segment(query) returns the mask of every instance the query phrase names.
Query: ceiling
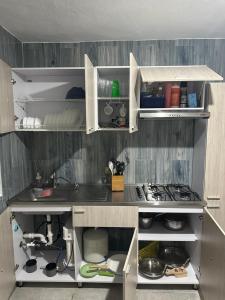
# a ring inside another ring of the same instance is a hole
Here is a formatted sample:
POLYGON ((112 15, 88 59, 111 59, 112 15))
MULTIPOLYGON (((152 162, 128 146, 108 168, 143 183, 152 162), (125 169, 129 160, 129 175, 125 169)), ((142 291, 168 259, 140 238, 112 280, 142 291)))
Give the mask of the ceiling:
POLYGON ((0 24, 19 39, 24 42, 69 42, 92 41, 115 40, 136 40, 159 39, 198 38, 225 38, 225 0, 123 0, 19 0, 0 0, 0 24))

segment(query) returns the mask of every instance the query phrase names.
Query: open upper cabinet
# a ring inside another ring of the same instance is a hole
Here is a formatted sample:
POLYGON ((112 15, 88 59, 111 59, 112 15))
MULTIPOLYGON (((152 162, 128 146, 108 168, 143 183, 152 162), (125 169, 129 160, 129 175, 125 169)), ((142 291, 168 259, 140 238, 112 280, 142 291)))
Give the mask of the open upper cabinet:
POLYGON ((185 118, 209 118, 209 113, 207 109, 207 98, 206 87, 208 82, 215 81, 223 81, 222 77, 205 65, 195 66, 156 66, 148 67, 150 66, 140 67, 141 81, 140 105, 139 108, 141 118, 185 118))
POLYGON ((0 133, 9 132, 14 130, 25 131, 83 131, 88 134, 97 131, 128 131, 132 133, 138 130, 138 118, 154 119, 193 118, 209 118, 206 88, 207 82, 224 80, 222 77, 206 66, 147 66, 139 67, 132 53, 130 53, 130 66, 94 66, 87 55, 84 56, 84 67, 61 68, 13 68, 11 73, 11 68, 1 61, 0 82, 0 99, 2 110, 0 114, 0 133), (179 102, 168 105, 168 95, 174 99, 174 91, 180 95, 175 98, 179 102))

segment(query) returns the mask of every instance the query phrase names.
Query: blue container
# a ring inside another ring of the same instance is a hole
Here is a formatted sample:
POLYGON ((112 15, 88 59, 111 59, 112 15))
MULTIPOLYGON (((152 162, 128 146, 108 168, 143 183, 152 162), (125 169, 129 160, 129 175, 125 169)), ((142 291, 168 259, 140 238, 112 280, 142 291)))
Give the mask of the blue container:
POLYGON ((164 108, 165 106, 165 97, 163 96, 153 96, 146 92, 141 92, 140 103, 140 107, 143 108, 164 108))

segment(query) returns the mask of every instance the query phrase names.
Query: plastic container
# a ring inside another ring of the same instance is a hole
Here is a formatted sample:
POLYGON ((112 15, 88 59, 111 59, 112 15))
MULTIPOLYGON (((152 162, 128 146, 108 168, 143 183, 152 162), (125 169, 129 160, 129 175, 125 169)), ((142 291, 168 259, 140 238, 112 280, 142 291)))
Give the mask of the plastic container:
POLYGON ((171 106, 171 92, 172 84, 170 83, 166 83, 165 88, 165 107, 168 108, 171 106))
POLYGON ((174 108, 179 108, 180 104, 180 87, 177 85, 173 85, 171 88, 171 107, 174 108))
POLYGON ((112 97, 120 97, 120 92, 119 81, 117 80, 113 80, 112 83, 112 97))
POLYGON ((163 96, 153 96, 148 93, 142 91, 140 99, 140 104, 141 108, 163 108, 165 105, 165 97, 163 96))

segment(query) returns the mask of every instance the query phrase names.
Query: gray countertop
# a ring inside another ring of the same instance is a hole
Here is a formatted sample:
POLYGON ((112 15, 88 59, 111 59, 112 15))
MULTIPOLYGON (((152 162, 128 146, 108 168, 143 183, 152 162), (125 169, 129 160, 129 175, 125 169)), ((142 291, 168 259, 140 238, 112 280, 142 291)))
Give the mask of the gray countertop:
POLYGON ((7 202, 9 206, 28 206, 26 207, 35 206, 57 206, 61 207, 65 206, 84 205, 112 205, 110 206, 119 205, 129 205, 149 207, 151 206, 156 207, 178 207, 189 208, 191 207, 196 208, 203 207, 206 203, 203 201, 192 203, 185 202, 181 203, 178 203, 174 201, 168 202, 161 202, 151 203, 147 201, 138 198, 136 191, 136 186, 133 185, 125 186, 125 190, 122 192, 112 192, 109 185, 101 185, 81 184, 77 190, 72 189, 71 186, 66 186, 55 189, 51 197, 41 198, 35 199, 33 194, 31 188, 28 188, 23 191, 7 202))

